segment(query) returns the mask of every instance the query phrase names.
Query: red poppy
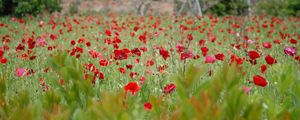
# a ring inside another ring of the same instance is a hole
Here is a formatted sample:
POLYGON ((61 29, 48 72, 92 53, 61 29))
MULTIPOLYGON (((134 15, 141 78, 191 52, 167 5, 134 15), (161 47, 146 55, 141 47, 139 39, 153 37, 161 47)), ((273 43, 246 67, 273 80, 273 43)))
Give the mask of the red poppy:
POLYGON ((237 55, 232 54, 230 58, 231 59, 230 64, 234 63, 235 62, 240 65, 243 64, 243 60, 245 59, 235 56, 237 55))
POLYGON ((53 41, 57 39, 58 37, 56 35, 52 34, 50 34, 50 37, 53 41))
POLYGON ((35 46, 35 41, 31 38, 29 38, 27 44, 28 42, 28 49, 33 49, 35 46))
POLYGON ((7 61, 7 59, 5 58, 1 58, 0 62, 3 64, 5 64, 7 61))
POLYGON ((99 72, 99 79, 104 80, 104 74, 101 72, 99 72))
POLYGON ((136 72, 130 72, 130 74, 129 74, 131 79, 135 78, 133 77, 140 75, 136 72))
POLYGON ((109 61, 105 59, 103 59, 99 61, 100 66, 108 66, 109 65, 109 61))
POLYGON ((164 73, 166 68, 168 67, 166 64, 164 65, 158 65, 157 68, 160 73, 164 73))
POLYGON ((267 66, 265 65, 261 65, 261 73, 264 74, 267 69, 267 66))
POLYGON ((139 49, 137 48, 135 48, 131 50, 131 53, 137 55, 137 56, 141 56, 141 53, 139 49))
POLYGON ((214 63, 216 59, 215 57, 210 56, 206 56, 205 61, 205 63, 214 63))
POLYGON ((117 36, 114 37, 112 42, 115 43, 121 43, 123 41, 117 36))
POLYGON ((202 40, 199 41, 199 45, 202 46, 204 46, 206 42, 206 41, 202 39, 202 40))
POLYGON ((141 76, 140 79, 141 84, 144 85, 144 80, 145 82, 146 78, 145 76, 141 76))
POLYGON ((145 104, 144 102, 144 109, 147 110, 151 110, 152 108, 152 104, 150 102, 146 102, 145 104))
POLYGON ((188 51, 189 52, 182 52, 181 55, 180 60, 185 60, 189 58, 193 58, 193 56, 194 56, 192 52, 188 51))
POLYGON ((268 82, 264 79, 266 78, 261 77, 263 76, 256 75, 254 76, 253 77, 253 81, 255 85, 263 87, 267 86, 268 82))
POLYGON ((294 58, 297 62, 298 60, 299 65, 300 63, 300 55, 296 56, 294 58))
POLYGON ((169 52, 163 48, 162 49, 161 48, 159 52, 160 54, 164 59, 165 61, 169 56, 170 58, 169 52))
POLYGON ((15 49, 17 52, 25 49, 25 46, 22 44, 18 44, 18 45, 15 49))
POLYGON ((144 34, 146 33, 142 34, 139 36, 139 40, 146 44, 147 40, 146 38, 146 34, 144 34))
POLYGON ((206 56, 209 50, 207 47, 202 47, 200 48, 202 52, 203 57, 204 56, 206 56))
POLYGON ((29 57, 30 60, 34 60, 36 57, 37 56, 33 56, 29 57))
POLYGON ((122 67, 118 69, 120 73, 125 74, 126 74, 126 69, 122 67))
POLYGON ((290 42, 293 44, 297 44, 297 40, 292 38, 291 37, 290 42))
POLYGON ((183 51, 187 49, 183 46, 179 44, 176 44, 176 51, 179 53, 183 52, 183 51))
POLYGON ((200 57, 200 55, 195 55, 194 54, 193 59, 199 59, 200 57))
POLYGON ((146 67, 153 66, 154 65, 154 61, 152 60, 148 60, 146 64, 146 67))
POLYGON ((265 62, 266 60, 267 64, 271 65, 277 63, 277 60, 272 57, 273 56, 268 55, 265 57, 265 62))
POLYGON ((172 92, 174 90, 175 90, 176 87, 175 84, 169 84, 164 87, 164 92, 163 90, 164 94, 168 94, 172 92))
POLYGON ((85 38, 79 38, 77 42, 79 43, 83 43, 85 40, 85 38))
POLYGON ((268 49, 272 48, 272 46, 270 42, 264 42, 263 45, 264 48, 268 49))
POLYGON ((89 47, 91 46, 91 42, 86 42, 86 46, 89 47))
POLYGON ((131 70, 133 67, 133 65, 132 64, 128 64, 127 63, 126 68, 131 70))
POLYGON ((112 34, 113 33, 109 30, 106 30, 105 33, 107 36, 111 36, 112 34))
POLYGON ((130 54, 130 49, 129 51, 126 47, 125 49, 118 50, 114 50, 114 56, 115 54, 114 59, 117 60, 123 60, 128 58, 130 54))
POLYGON ((188 34, 187 37, 189 41, 192 41, 194 39, 192 35, 193 34, 188 34))
POLYGON ((248 54, 251 59, 254 60, 260 57, 259 53, 255 51, 249 51, 248 54))
POLYGON ((278 39, 277 39, 273 41, 275 44, 281 44, 281 41, 278 39))
POLYGON ((139 48, 141 51, 146 52, 147 51, 147 47, 143 46, 139 48))
POLYGON ((225 55, 222 53, 218 53, 220 54, 216 54, 215 57, 218 61, 219 60, 223 61, 225 59, 225 55))
POLYGON ((125 91, 127 92, 127 91, 131 92, 132 95, 136 94, 135 93, 139 91, 140 87, 137 82, 129 82, 124 88, 125 91))
POLYGON ((4 50, 3 52, 0 48, 0 58, 2 58, 4 54, 4 50))

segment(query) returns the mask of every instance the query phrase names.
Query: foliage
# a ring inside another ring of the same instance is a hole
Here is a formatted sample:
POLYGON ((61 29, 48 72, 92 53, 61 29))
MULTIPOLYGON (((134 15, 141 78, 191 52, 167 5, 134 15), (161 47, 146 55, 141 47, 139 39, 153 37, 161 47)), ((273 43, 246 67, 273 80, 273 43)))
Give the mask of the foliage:
POLYGON ((248 5, 246 0, 222 0, 222 1, 214 6, 207 10, 207 12, 214 14, 223 16, 226 15, 247 15, 248 11, 247 10, 249 6, 248 5))
POLYGON ((8 15, 12 14, 18 16, 22 16, 26 15, 26 14, 37 15, 46 11, 50 13, 61 10, 60 3, 61 3, 60 0, 1 0, 0 3, 1 3, 0 8, 0 14, 3 15, 8 15))
POLYGON ((298 0, 262 0, 257 3, 256 2, 257 9, 257 13, 262 14, 266 14, 276 16, 300 16, 300 1, 298 0), (273 4, 270 4, 271 3, 273 4))

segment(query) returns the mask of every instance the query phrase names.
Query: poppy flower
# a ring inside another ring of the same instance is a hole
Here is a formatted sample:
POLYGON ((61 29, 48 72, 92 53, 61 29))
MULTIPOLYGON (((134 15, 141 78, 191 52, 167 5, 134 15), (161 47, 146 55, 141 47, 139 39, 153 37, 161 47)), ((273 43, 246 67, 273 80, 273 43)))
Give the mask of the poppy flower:
POLYGON ((255 51, 249 51, 248 54, 251 59, 254 60, 260 57, 259 53, 255 51))
POLYGON ((33 56, 29 57, 30 60, 34 60, 36 57, 37 56, 33 56))
POLYGON ((193 59, 199 59, 200 57, 200 55, 195 55, 194 54, 193 59))
POLYGON ((296 49, 293 47, 288 47, 290 46, 286 47, 285 46, 284 52, 286 55, 293 56, 296 54, 296 49))
POLYGON ((222 53, 218 53, 220 54, 216 54, 215 57, 218 61, 219 60, 223 61, 225 57, 226 56, 222 53))
POLYGON ((105 33, 107 36, 111 36, 112 34, 113 33, 109 30, 106 30, 105 33))
POLYGON ((249 95, 249 93, 251 89, 250 87, 244 86, 243 85, 243 89, 246 94, 249 95))
POLYGON ((165 72, 166 68, 168 68, 168 65, 164 64, 165 65, 158 65, 157 68, 158 70, 161 74, 165 72))
POLYGON ((272 46, 270 42, 264 42, 263 45, 264 48, 268 49, 272 48, 272 46))
POLYGON ((145 76, 141 76, 139 80, 140 80, 141 84, 144 85, 144 80, 145 82, 146 78, 145 76))
POLYGON ((127 92, 127 91, 131 92, 131 95, 133 95, 137 92, 139 91, 140 87, 137 82, 129 82, 124 88, 125 91, 127 92))
POLYGON ((200 48, 202 52, 203 57, 204 56, 206 56, 209 50, 207 47, 202 47, 200 48))
POLYGON ((57 39, 59 37, 53 34, 50 34, 50 37, 53 41, 57 39))
POLYGON ((244 59, 239 57, 234 54, 231 54, 230 60, 231 58, 230 64, 234 63, 235 62, 240 65, 244 63, 243 62, 244 59))
POLYGON ((164 87, 164 92, 163 90, 164 94, 168 94, 172 92, 174 90, 175 90, 176 87, 175 84, 169 84, 164 87))
POLYGON ((91 46, 91 42, 86 42, 86 46, 89 47, 91 46))
POLYGON ((130 72, 130 74, 129 74, 131 79, 135 78, 133 77, 140 75, 136 72, 130 72))
POLYGON ((211 56, 206 56, 205 61, 205 63, 214 63, 216 60, 216 58, 211 56))
POLYGON ((99 74, 99 79, 104 80, 104 74, 101 72, 97 73, 99 74))
POLYGON ((150 102, 146 102, 145 104, 144 102, 144 109, 147 110, 151 110, 152 108, 152 104, 150 102))
POLYGON ((126 69, 122 67, 118 69, 120 73, 125 74, 126 74, 126 69))
POLYGON ((7 62, 7 58, 0 58, 0 62, 3 64, 5 64, 7 62))
POLYGON ((133 48, 135 49, 131 50, 131 53, 137 55, 137 56, 141 56, 141 53, 139 49, 137 48, 133 48))
POLYGON ((36 44, 39 46, 43 46, 47 45, 47 44, 44 38, 39 37, 38 39, 37 37, 36 44))
POLYGON ((187 37, 188 40, 191 41, 194 39, 192 35, 193 34, 188 34, 187 37))
POLYGON ((257 44, 257 41, 253 40, 249 40, 251 39, 247 40, 247 43, 250 44, 257 44))
POLYGON ((176 52, 180 53, 184 51, 185 50, 187 49, 183 46, 179 44, 176 44, 176 52))
POLYGON ((146 38, 146 34, 144 34, 146 33, 142 34, 139 36, 139 40, 144 43, 146 44, 147 40, 146 38))
POLYGON ((272 42, 276 44, 281 44, 281 41, 278 39, 277 39, 272 42))
POLYGON ((28 43, 28 49, 33 49, 35 46, 35 41, 32 41, 34 40, 30 38, 27 43, 28 43))
POLYGON ((146 67, 153 66, 155 64, 153 60, 148 60, 146 63, 146 67))
POLYGON ((130 54, 130 50, 129 50, 125 48, 125 49, 118 50, 114 50, 114 56, 115 54, 114 59, 117 60, 123 60, 128 58, 130 54))
POLYGON ((105 59, 103 59, 99 61, 100 66, 108 66, 109 65, 109 61, 105 59))
POLYGON ((18 46, 14 49, 18 52, 19 51, 21 51, 25 49, 25 46, 22 44, 18 44, 18 46))
POLYGON ((204 39, 201 39, 199 42, 200 47, 201 46, 204 46, 206 42, 204 39))
POLYGON ((132 64, 128 64, 127 63, 126 68, 132 70, 133 66, 132 64))
POLYGON ((4 54, 4 50, 3 52, 0 48, 0 58, 2 58, 4 54))
POLYGON ((264 79, 266 78, 261 77, 263 76, 256 75, 254 76, 253 77, 253 81, 255 85, 263 87, 267 86, 268 82, 264 79))
POLYGON ((180 60, 185 60, 189 58, 193 58, 193 56, 194 56, 192 52, 182 52, 180 58, 180 60))
POLYGON ((166 59, 170 57, 170 56, 168 51, 163 48, 159 50, 160 55, 165 59, 163 60, 168 60, 166 59))
POLYGON ((26 70, 22 68, 17 68, 16 71, 16 76, 21 77, 23 77, 25 74, 26 70))
POLYGON ((267 66, 265 65, 261 65, 260 69, 261 67, 261 70, 260 70, 263 75, 267 69, 267 66))
POLYGON ((267 64, 271 65, 277 63, 277 60, 272 57, 273 56, 268 55, 265 57, 265 62, 266 60, 267 64))
POLYGON ((297 44, 297 40, 292 38, 291 40, 290 38, 290 42, 293 44, 297 44))

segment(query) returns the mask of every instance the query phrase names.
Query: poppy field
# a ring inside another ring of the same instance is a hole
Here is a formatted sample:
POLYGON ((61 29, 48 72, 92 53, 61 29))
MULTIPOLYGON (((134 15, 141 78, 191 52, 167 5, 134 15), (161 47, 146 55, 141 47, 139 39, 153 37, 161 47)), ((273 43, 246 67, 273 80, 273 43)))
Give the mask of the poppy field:
POLYGON ((148 16, 120 15, 109 14, 101 16, 85 16, 67 17, 63 16, 33 17, 28 16, 23 18, 7 17, 0 18, 0 119, 71 119, 135 119, 139 120, 146 119, 177 119, 181 120, 198 119, 248 119, 252 120, 263 119, 300 119, 300 26, 300 19, 291 17, 287 18, 260 16, 226 16, 222 17, 212 16, 195 17, 167 15, 163 16, 148 16))

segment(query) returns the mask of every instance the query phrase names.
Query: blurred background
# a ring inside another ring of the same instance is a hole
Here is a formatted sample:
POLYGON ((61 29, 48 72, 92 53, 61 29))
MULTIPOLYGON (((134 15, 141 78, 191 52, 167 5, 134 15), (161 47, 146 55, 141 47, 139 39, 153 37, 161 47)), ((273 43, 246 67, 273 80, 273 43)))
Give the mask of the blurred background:
POLYGON ((101 13, 133 14, 138 15, 155 15, 170 14, 183 15, 200 16, 207 14, 218 15, 218 16, 231 15, 241 16, 250 15, 259 15, 282 16, 280 17, 289 16, 293 16, 300 17, 300 0, 0 0, 0 16, 8 16, 42 15, 52 13, 66 15, 93 15, 101 13))

